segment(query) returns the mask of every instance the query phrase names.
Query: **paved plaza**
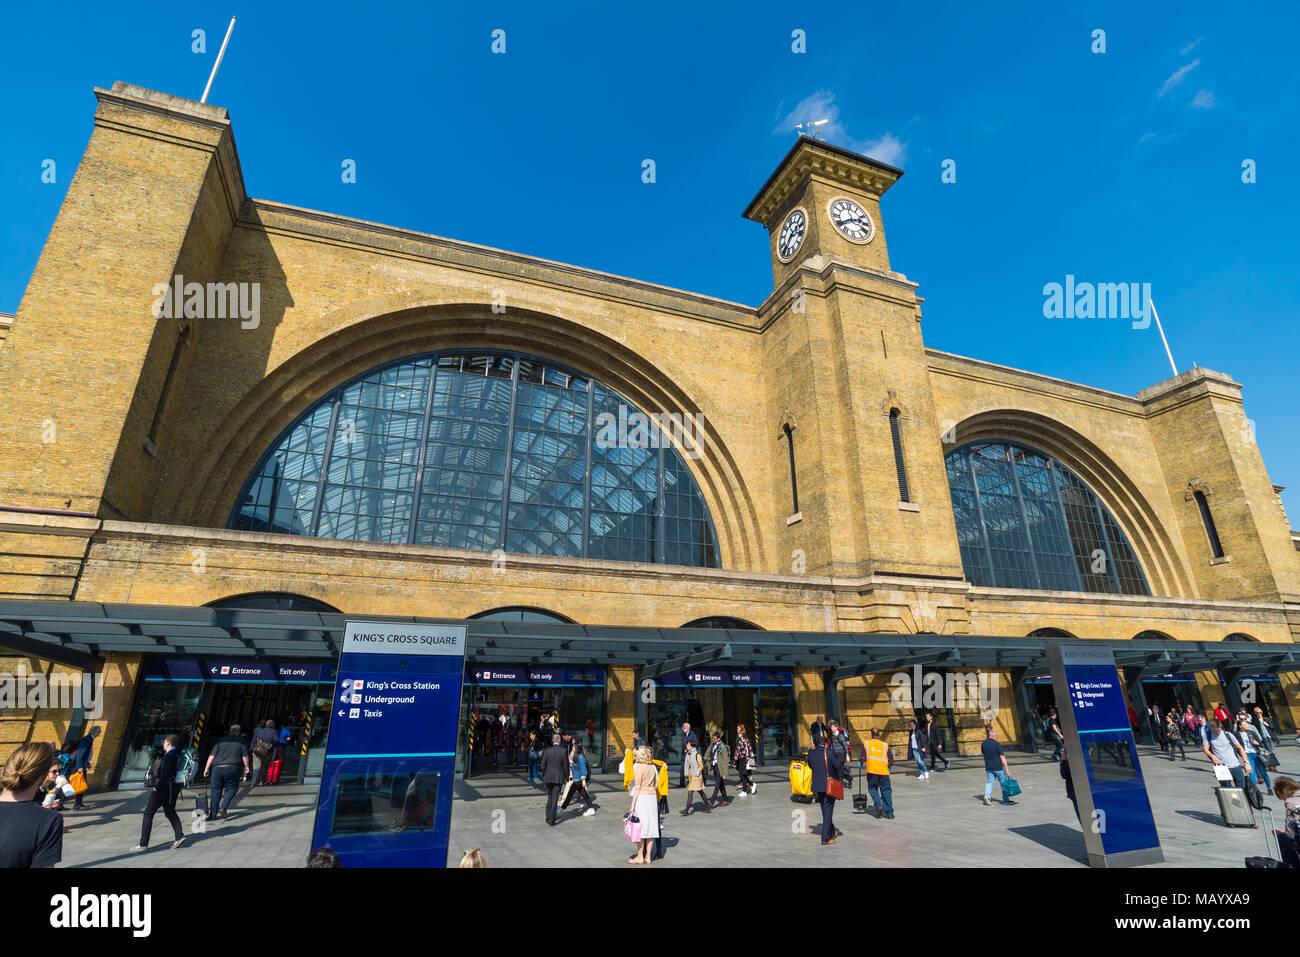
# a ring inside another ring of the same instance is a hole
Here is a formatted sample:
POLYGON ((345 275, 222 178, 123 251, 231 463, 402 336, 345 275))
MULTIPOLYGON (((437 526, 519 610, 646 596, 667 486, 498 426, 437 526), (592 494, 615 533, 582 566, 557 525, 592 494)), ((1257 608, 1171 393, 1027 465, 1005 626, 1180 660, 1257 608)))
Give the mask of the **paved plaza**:
MULTIPOLYGON (((838 804, 835 821, 845 835, 833 846, 821 847, 816 833, 821 820, 817 807, 791 802, 785 765, 758 771, 758 793, 708 814, 679 815, 686 794, 674 786, 669 795, 672 812, 664 817, 666 856, 652 867, 753 866, 1086 867, 1084 844, 1056 765, 1045 756, 1008 753, 1013 773, 1024 789, 1014 806, 985 807, 981 802, 985 777, 980 758, 961 757, 949 769, 920 782, 913 762, 898 762, 893 777, 896 817, 892 822, 853 812, 849 801, 838 804)), ((274 788, 241 788, 228 821, 209 824, 206 833, 190 834, 191 791, 181 801, 188 846, 172 850, 168 823, 156 815, 151 849, 134 853, 145 795, 137 790, 90 796, 85 812, 65 812, 64 867, 300 867, 311 843, 316 786, 285 785, 274 788)), ((623 867, 632 847, 622 835, 621 819, 629 804, 618 775, 597 775, 593 789, 600 811, 584 818, 576 801, 557 828, 544 825, 545 790, 526 791, 524 775, 506 773, 457 782, 452 822, 452 863, 465 848, 481 847, 490 867, 623 867)), ((1231 829, 1222 824, 1213 792, 1214 778, 1205 756, 1188 748, 1188 760, 1171 763, 1154 747, 1139 748, 1168 867, 1242 867, 1244 857, 1264 853, 1263 829, 1231 829)), ((1300 776, 1300 753, 1289 741, 1279 751, 1283 772, 1300 776)))

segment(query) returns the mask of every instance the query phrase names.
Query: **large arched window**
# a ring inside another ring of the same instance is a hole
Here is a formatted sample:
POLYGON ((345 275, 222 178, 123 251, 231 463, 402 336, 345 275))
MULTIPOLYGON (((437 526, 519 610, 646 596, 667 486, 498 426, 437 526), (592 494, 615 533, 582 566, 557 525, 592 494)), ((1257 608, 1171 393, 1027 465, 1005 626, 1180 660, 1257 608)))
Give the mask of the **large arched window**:
POLYGON ((386 365, 342 385, 303 414, 266 453, 239 496, 229 522, 231 528, 335 538, 548 555, 714 567, 719 564, 711 517, 688 467, 658 426, 619 394, 586 376, 536 358, 504 353, 447 352, 417 356, 386 365))
POLYGON ((469 616, 471 620, 546 623, 559 623, 572 624, 572 620, 558 614, 541 609, 524 606, 513 606, 486 611, 469 616))
POLYGON ((972 583, 979 586, 1146 595, 1150 593, 1139 563, 1118 524, 1087 485, 1060 463, 1039 452, 1011 443, 976 442, 960 447, 945 457, 964 573, 972 583))

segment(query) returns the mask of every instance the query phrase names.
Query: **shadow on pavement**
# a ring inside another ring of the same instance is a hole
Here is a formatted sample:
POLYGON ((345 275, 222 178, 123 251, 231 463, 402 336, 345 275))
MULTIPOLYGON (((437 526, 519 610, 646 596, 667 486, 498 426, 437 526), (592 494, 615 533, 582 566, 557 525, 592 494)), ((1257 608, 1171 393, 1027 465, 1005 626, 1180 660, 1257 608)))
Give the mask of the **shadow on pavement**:
POLYGON ((1008 828, 1011 832, 1028 839, 1075 861, 1088 863, 1086 847, 1082 831, 1060 824, 1041 824, 1036 825, 1008 828))

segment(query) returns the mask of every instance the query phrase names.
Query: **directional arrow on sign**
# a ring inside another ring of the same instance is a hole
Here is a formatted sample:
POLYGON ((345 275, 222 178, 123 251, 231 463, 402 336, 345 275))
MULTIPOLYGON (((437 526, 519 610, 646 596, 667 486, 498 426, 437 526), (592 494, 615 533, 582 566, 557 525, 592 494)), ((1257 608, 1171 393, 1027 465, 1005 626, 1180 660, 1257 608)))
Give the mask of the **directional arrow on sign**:
POLYGON ((219 668, 217 666, 213 666, 209 669, 211 674, 216 674, 219 672, 219 668))
POLYGON ((345 712, 342 710, 341 709, 338 713, 338 714, 340 717, 344 716, 345 712))

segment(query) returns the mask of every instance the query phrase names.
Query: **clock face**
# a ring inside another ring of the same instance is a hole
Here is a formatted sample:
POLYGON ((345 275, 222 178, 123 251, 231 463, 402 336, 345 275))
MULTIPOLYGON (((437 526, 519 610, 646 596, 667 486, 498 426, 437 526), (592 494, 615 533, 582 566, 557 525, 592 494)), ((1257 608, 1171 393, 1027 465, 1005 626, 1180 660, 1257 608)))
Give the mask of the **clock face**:
POLYGON ((828 212, 831 223, 843 237, 854 243, 863 244, 870 242, 874 235, 874 226, 868 213, 860 205, 845 197, 840 197, 832 200, 828 205, 828 212))
POLYGON ((781 228, 778 238, 777 251, 782 262, 789 262, 800 248, 807 229, 807 217, 805 211, 801 208, 797 208, 789 214, 781 228))

